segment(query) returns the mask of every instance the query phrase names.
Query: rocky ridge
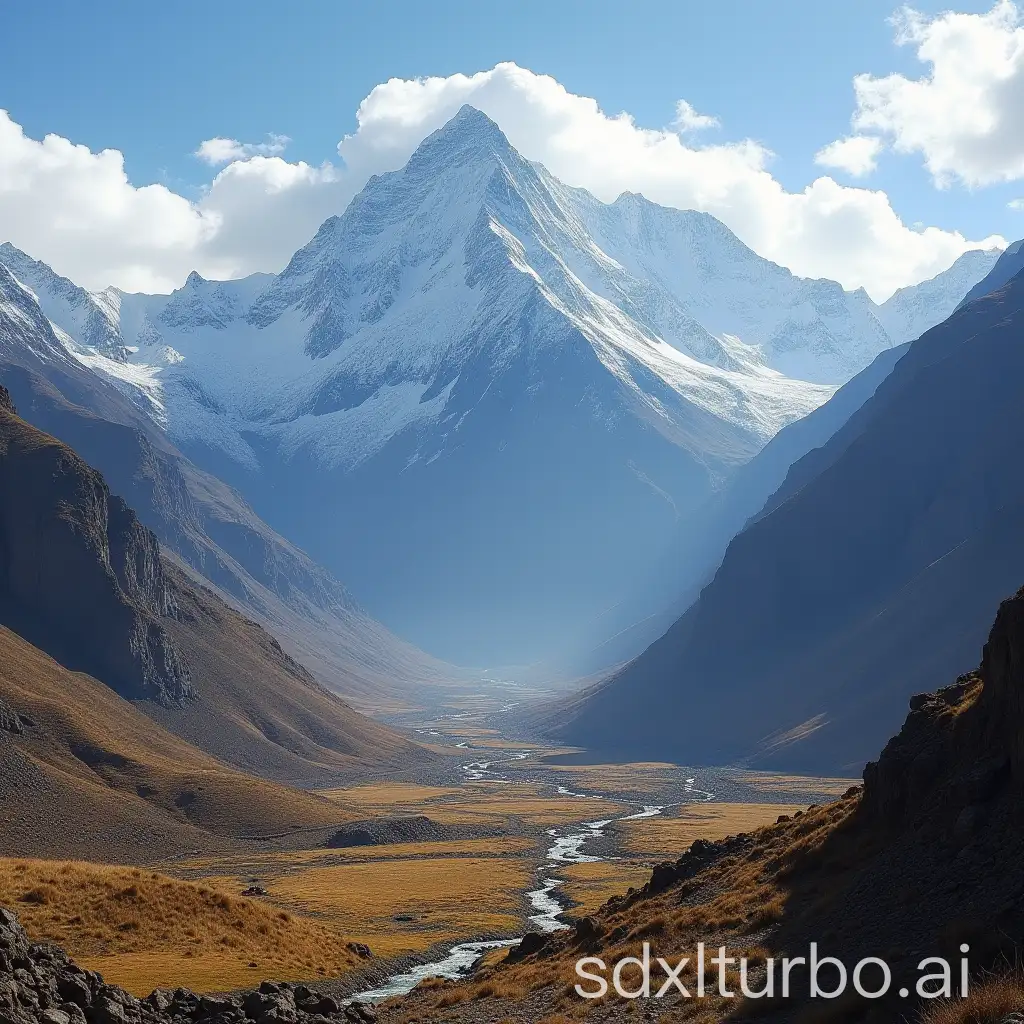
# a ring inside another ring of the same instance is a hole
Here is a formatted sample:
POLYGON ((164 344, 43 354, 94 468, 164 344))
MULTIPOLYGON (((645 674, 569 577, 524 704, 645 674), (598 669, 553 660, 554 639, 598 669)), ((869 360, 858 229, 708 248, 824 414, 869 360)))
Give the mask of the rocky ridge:
POLYGON ((63 445, 30 429, 18 418, 6 388, 0 398, 0 614, 4 623, 38 646, 56 653, 66 665, 103 679, 123 696, 178 706, 194 697, 189 671, 159 619, 176 614, 156 540, 121 498, 111 494, 102 476, 63 445))

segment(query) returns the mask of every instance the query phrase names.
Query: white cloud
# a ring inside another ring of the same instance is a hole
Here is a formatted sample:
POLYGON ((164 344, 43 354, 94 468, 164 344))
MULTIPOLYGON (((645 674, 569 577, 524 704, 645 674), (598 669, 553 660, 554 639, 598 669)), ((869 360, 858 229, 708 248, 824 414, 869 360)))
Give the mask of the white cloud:
MULTIPOLYGON (((553 79, 507 63, 477 74, 410 80, 393 79, 374 88, 357 109, 357 130, 337 145, 343 164, 311 165, 244 149, 236 152, 194 202, 161 185, 134 187, 125 175, 121 153, 95 153, 53 135, 36 142, 0 111, 0 235, 72 278, 95 288, 112 282, 129 289, 165 289, 181 283, 193 267, 207 277, 220 278, 282 267, 294 250, 310 238, 324 218, 343 209, 371 175, 401 167, 422 139, 468 102, 492 116, 526 158, 542 161, 560 178, 610 201, 624 191, 640 192, 657 203, 707 211, 721 218, 753 249, 803 275, 831 277, 850 287, 865 286, 876 298, 941 271, 973 243, 959 233, 932 228, 912 229, 900 221, 883 192, 845 186, 823 176, 798 192, 788 192, 767 170, 772 154, 763 144, 749 139, 698 146, 672 128, 653 130, 638 126, 629 114, 605 115, 594 99, 572 94, 553 79)), ((207 159, 225 156, 236 143, 207 149, 207 159)))
POLYGON ((893 19, 898 44, 915 47, 918 60, 930 67, 919 79, 893 73, 881 78, 862 73, 854 79, 857 106, 854 129, 881 132, 889 138, 897 152, 920 153, 937 184, 944 187, 958 178, 971 187, 1024 178, 1024 28, 1018 6, 1010 0, 999 0, 987 14, 944 13, 930 19, 907 7, 893 19))
POLYGON ((719 120, 715 117, 698 113, 688 101, 681 99, 676 103, 676 115, 672 125, 678 132, 697 131, 720 126, 719 120))
POLYGON ((256 156, 277 156, 284 152, 290 140, 288 136, 271 133, 266 142, 257 144, 243 143, 233 139, 218 137, 203 141, 193 155, 204 162, 216 166, 256 156))
POLYGON ((878 156, 882 148, 881 140, 876 137, 855 135, 832 142, 817 152, 814 159, 817 165, 843 170, 855 177, 865 176, 876 168, 878 156))
POLYGON ((196 203, 160 184, 135 187, 126 176, 122 154, 112 149, 97 153, 53 134, 40 141, 29 138, 4 110, 0 110, 0 241, 7 240, 89 288, 113 284, 129 290, 167 291, 181 284, 192 269, 216 279, 281 267, 292 251, 308 240, 325 217, 345 206, 353 191, 331 164, 318 168, 302 163, 289 163, 279 157, 253 156, 234 161, 220 171, 196 203))
POLYGON ((1024 198, 1019 198, 1011 201, 1007 204, 1008 208, 1015 211, 1024 211, 1024 198))

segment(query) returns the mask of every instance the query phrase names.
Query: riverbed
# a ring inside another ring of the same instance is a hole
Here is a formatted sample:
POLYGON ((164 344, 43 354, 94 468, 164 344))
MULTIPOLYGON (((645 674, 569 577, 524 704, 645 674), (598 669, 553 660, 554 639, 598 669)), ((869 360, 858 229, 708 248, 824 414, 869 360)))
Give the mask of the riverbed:
MULTIPOLYGON (((550 841, 543 863, 537 869, 537 887, 526 894, 530 912, 527 919, 533 931, 548 933, 569 928, 561 918, 568 908, 557 893, 564 881, 553 874, 562 865, 599 862, 610 858, 585 852, 586 846, 604 837, 607 829, 616 822, 650 818, 662 814, 668 805, 644 804, 630 814, 598 819, 546 831, 550 841)), ((406 994, 428 978, 459 979, 465 977, 489 951, 516 946, 523 936, 506 938, 463 942, 452 946, 442 958, 392 975, 378 986, 355 994, 347 1001, 373 1003, 406 994)), ((534 751, 516 751, 499 758, 475 760, 460 766, 465 781, 505 784, 517 784, 528 780, 509 777, 500 767, 529 759, 534 751)), ((713 800, 713 793, 695 787, 695 779, 689 777, 683 786, 689 801, 713 800)), ((561 795, 602 801, 602 795, 572 792, 563 786, 552 786, 561 795)), ((458 744, 468 750, 468 744, 458 744)))

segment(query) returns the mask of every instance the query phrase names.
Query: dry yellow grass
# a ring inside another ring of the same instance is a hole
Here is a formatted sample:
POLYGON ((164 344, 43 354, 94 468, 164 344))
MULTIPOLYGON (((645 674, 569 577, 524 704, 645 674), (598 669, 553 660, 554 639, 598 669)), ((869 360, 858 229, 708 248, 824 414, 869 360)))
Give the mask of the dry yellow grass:
POLYGON ((436 821, 448 824, 502 825, 512 818, 518 818, 530 824, 543 826, 589 820, 597 814, 604 816, 626 812, 622 805, 606 801, 549 795, 549 789, 525 783, 512 786, 473 782, 460 787, 434 787, 400 783, 384 783, 323 791, 321 795, 340 805, 351 815, 357 811, 365 816, 395 814, 424 814, 436 821))
POLYGON ((538 849, 535 840, 522 837, 497 836, 482 839, 401 843, 345 848, 263 852, 192 858, 176 861, 172 870, 194 877, 200 877, 209 884, 211 879, 234 883, 243 882, 254 877, 275 877, 310 866, 351 861, 378 861, 424 857, 507 856, 528 854, 538 849))
POLYGON ((436 858, 442 856, 456 858, 472 855, 509 856, 534 852, 538 849, 536 841, 524 837, 499 836, 479 839, 399 843, 371 847, 365 846, 325 851, 337 858, 348 861, 371 861, 422 858, 436 858))
POLYGON ((462 791, 457 787, 442 787, 421 785, 410 783, 376 783, 351 787, 329 789, 320 791, 320 795, 336 803, 372 810, 383 808, 389 809, 394 813, 403 813, 407 809, 411 812, 421 806, 424 802, 447 796, 457 795, 462 791))
POLYGON ((675 817, 662 817, 623 822, 620 827, 626 831, 625 848, 641 854, 678 857, 697 839, 715 840, 740 833, 753 831, 762 826, 773 823, 781 814, 791 815, 807 806, 798 804, 722 803, 683 805, 675 817))
POLYGON ((624 894, 630 887, 640 887, 650 880, 651 870, 649 866, 627 861, 606 861, 602 862, 573 864, 561 869, 558 873, 567 880, 561 891, 573 900, 575 914, 587 914, 601 907, 611 896, 624 894))
POLYGON ((1018 972, 993 979, 971 990, 967 998, 956 998, 932 1004, 923 1015, 923 1024, 998 1024, 1011 1018, 1012 1014, 1024 1010, 1024 978, 1018 972))
POLYGON ((852 786, 860 784, 862 780, 858 778, 819 777, 787 775, 767 772, 739 772, 733 777, 739 782, 749 786, 761 792, 815 796, 841 796, 852 786))
POLYGON ((142 995, 159 986, 184 985, 201 991, 222 990, 252 984, 263 978, 304 979, 342 974, 358 961, 346 945, 347 938, 332 928, 262 902, 222 892, 206 884, 187 882, 136 868, 40 860, 0 859, 0 904, 14 908, 32 939, 59 942, 82 966, 101 971, 107 979, 142 995))
POLYGON ((513 933, 519 928, 521 896, 532 876, 532 864, 519 858, 426 858, 337 865, 307 868, 266 884, 273 898, 301 912, 316 914, 356 940, 368 943, 374 951, 389 954, 425 948, 442 940, 487 933, 513 933))

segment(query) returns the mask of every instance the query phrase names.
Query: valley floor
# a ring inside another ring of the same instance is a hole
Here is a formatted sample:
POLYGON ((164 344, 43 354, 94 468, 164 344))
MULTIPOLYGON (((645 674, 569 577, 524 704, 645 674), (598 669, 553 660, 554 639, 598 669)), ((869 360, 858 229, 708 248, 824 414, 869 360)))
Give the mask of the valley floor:
POLYGON ((139 995, 161 986, 219 992, 253 985, 264 979, 315 981, 342 996, 380 987, 387 979, 424 963, 443 961, 453 945, 471 940, 510 940, 533 928, 551 929, 594 910, 611 896, 647 882, 653 863, 678 856, 692 841, 748 831, 807 805, 835 797, 850 785, 849 779, 806 779, 718 769, 690 769, 668 764, 589 765, 559 763, 568 752, 520 742, 503 734, 490 708, 410 724, 439 757, 427 770, 319 792, 339 808, 339 822, 385 821, 375 844, 329 848, 332 828, 298 828, 274 836, 227 843, 222 851, 195 850, 140 869, 17 858, 0 859, 0 904, 16 909, 32 938, 59 941, 78 962, 139 995), (388 835, 388 820, 425 815, 431 825, 424 839, 388 835), (190 908, 187 921, 167 912, 170 905, 190 908))

